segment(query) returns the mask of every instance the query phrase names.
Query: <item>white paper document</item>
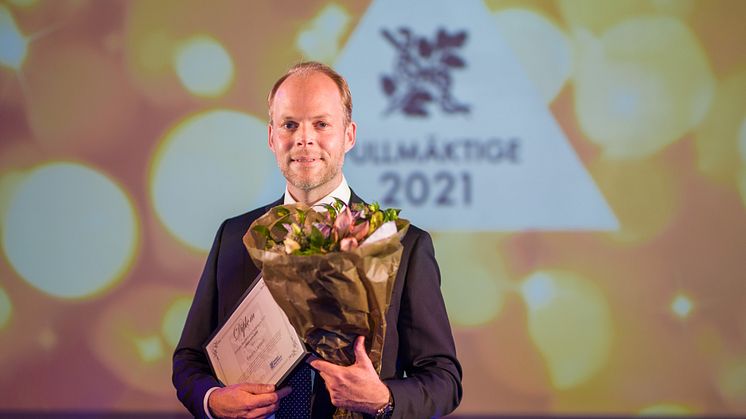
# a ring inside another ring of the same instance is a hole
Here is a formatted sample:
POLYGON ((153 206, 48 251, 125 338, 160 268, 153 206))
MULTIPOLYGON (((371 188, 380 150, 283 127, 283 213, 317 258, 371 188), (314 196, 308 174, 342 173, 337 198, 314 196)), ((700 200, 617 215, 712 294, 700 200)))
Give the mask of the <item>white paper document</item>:
POLYGON ((210 362, 217 377, 223 384, 228 385, 240 383, 281 384, 298 363, 302 361, 307 353, 302 342, 283 311, 274 300, 262 278, 257 278, 231 316, 205 346, 210 362))

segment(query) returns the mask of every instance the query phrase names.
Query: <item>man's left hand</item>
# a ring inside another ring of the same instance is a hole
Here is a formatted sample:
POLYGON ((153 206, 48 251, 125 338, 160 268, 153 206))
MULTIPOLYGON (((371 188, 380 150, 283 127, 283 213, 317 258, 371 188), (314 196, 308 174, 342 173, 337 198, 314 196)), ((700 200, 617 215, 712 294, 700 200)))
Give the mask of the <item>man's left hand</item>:
POLYGON ((326 384, 332 404, 337 407, 359 412, 374 414, 389 401, 389 389, 380 379, 365 350, 363 335, 358 337, 354 343, 355 363, 346 367, 333 364, 312 356, 308 363, 320 373, 326 384))

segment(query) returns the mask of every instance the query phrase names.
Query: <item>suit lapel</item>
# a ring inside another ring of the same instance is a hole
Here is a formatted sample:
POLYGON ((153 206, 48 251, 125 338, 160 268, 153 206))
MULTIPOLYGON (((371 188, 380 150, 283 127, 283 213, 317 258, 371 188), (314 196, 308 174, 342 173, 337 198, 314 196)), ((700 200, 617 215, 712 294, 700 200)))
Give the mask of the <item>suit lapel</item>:
MULTIPOLYGON (((261 272, 259 268, 255 265, 247 250, 243 252, 244 280, 247 288, 261 272)), ((273 207, 280 205, 284 202, 284 195, 280 199, 263 207, 256 217, 253 217, 248 220, 247 230, 255 220, 268 212, 273 207)))
POLYGON ((350 202, 349 201, 350 204, 355 203, 366 203, 351 189, 350 188, 351 193, 350 202))

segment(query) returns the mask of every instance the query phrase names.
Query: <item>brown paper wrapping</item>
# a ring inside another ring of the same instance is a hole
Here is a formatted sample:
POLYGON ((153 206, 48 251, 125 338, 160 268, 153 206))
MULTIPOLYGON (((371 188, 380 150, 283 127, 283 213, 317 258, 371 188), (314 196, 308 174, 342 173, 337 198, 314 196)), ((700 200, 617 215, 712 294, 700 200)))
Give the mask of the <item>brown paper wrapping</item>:
MULTIPOLYGON (((272 210, 255 221, 244 236, 243 241, 254 263, 261 269, 264 280, 274 298, 287 315, 289 320, 304 341, 320 358, 339 365, 348 366, 355 362, 353 343, 358 335, 365 336, 366 349, 376 371, 380 374, 382 354, 386 327, 385 316, 390 303, 393 286, 400 262, 403 248, 401 241, 409 225, 408 221, 402 219, 396 220, 398 233, 380 241, 363 245, 349 252, 335 252, 317 255, 289 255, 282 252, 265 250, 265 238, 253 230, 254 225, 263 225, 270 229, 275 228, 279 217, 272 210)), ((308 211, 307 221, 322 219, 302 204, 283 206, 291 211, 299 210, 308 211)), ((361 417, 350 412, 338 410, 334 417, 361 417)))

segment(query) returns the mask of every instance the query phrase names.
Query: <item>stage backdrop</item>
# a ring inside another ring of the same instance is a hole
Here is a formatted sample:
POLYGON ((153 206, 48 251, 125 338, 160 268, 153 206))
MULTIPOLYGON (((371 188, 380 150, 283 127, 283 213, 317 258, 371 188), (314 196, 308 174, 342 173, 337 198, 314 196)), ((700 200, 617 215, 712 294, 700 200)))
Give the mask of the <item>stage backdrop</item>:
POLYGON ((357 146, 347 156, 345 173, 354 190, 367 200, 402 208, 402 215, 432 233, 442 272, 442 286, 464 371, 464 398, 458 414, 746 414, 746 24, 746 2, 740 1, 322 1, 65 1, 3 0, 0 11, 0 410, 180 412, 170 380, 171 358, 212 238, 221 220, 279 198, 284 184, 267 145, 266 95, 274 80, 295 62, 310 59, 331 64, 350 79, 358 128, 357 146))

